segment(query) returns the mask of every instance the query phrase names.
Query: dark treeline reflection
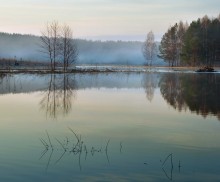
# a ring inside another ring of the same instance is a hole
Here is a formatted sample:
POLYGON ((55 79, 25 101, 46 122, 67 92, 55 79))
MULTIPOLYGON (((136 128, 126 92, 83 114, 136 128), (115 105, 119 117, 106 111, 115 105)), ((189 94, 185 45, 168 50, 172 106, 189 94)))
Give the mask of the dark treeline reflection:
POLYGON ((20 79, 18 79, 15 77, 9 74, 0 74, 0 95, 3 94, 11 93, 15 93, 19 90, 22 90, 22 84, 20 79))
POLYGON ((205 117, 210 114, 216 115, 220 121, 220 99, 219 95, 220 91, 220 75, 218 74, 176 74, 170 73, 168 74, 164 74, 161 78, 159 85, 161 93, 163 97, 171 106, 180 111, 185 110, 188 108, 189 110, 205 117))
POLYGON ((58 115, 62 115, 64 116, 68 114, 70 112, 72 104, 73 99, 71 99, 76 97, 76 93, 77 85, 76 80, 71 75, 71 77, 67 74, 58 75, 52 74, 50 77, 48 84, 48 88, 44 91, 41 93, 43 94, 42 98, 40 102, 40 108, 44 111, 46 112, 46 116, 49 117, 53 118, 57 118, 58 115))
POLYGON ((15 94, 24 93, 29 93, 39 91, 42 95, 39 104, 41 109, 45 112, 47 117, 55 118, 59 115, 65 116, 71 111, 71 107, 76 96, 76 90, 96 88, 95 89, 105 88, 110 89, 137 89, 144 88, 146 94, 146 98, 149 102, 153 101, 156 90, 160 92, 165 101, 178 111, 183 111, 189 109, 189 110, 205 117, 208 115, 216 115, 220 121, 220 99, 219 95, 220 91, 220 74, 216 73, 207 74, 207 73, 202 74, 196 73, 170 73, 149 72, 145 73, 120 73, 80 74, 34 75, 22 74, 4 74, 0 75, 0 95, 11 93, 15 94))

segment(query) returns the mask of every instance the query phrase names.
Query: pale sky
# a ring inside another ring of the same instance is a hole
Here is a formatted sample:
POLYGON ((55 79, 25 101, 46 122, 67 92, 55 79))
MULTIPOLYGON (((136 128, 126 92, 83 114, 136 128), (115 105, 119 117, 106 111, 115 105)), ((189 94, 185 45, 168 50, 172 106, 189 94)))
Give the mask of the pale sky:
POLYGON ((144 40, 147 34, 151 29, 155 34, 158 40, 166 31, 169 27, 180 20, 190 22, 204 16, 206 14, 211 17, 216 17, 220 12, 220 0, 0 0, 0 32, 5 32, 40 35, 40 32, 46 23, 55 20, 61 23, 65 23, 71 26, 74 32, 74 37, 79 38, 109 40, 144 40))

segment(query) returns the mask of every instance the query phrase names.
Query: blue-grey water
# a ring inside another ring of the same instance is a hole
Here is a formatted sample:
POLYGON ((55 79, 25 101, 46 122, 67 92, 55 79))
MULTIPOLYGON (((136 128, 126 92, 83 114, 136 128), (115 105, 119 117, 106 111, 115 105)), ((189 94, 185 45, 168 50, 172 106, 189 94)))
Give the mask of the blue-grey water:
POLYGON ((12 182, 47 181, 151 181, 220 181, 220 78, 220 74, 172 73, 113 73, 105 74, 31 75, 26 74, 0 75, 0 181, 12 182))

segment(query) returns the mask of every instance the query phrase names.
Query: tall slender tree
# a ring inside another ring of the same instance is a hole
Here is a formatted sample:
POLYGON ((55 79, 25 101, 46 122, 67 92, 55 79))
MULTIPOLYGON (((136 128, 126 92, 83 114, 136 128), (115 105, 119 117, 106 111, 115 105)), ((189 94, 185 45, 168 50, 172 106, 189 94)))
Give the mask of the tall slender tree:
POLYGON ((59 45, 60 31, 60 27, 58 22, 57 21, 53 21, 50 26, 51 27, 52 37, 52 44, 53 48, 52 46, 53 54, 53 70, 55 70, 57 59, 59 55, 59 45))
POLYGON ((184 37, 188 27, 188 25, 186 22, 185 24, 181 21, 180 21, 177 28, 177 34, 176 32, 177 39, 176 37, 177 45, 177 56, 176 65, 178 66, 182 64, 181 61, 181 56, 182 50, 184 43, 184 37))
POLYGON ((195 66, 199 64, 200 61, 201 63, 201 56, 200 54, 202 45, 201 42, 201 32, 199 26, 200 28, 200 20, 191 23, 188 29, 185 34, 183 42, 182 52, 181 55, 181 59, 186 65, 195 66))
POLYGON ((53 47, 52 42, 52 34, 51 29, 49 24, 47 23, 45 30, 40 33, 42 34, 40 38, 41 40, 41 52, 45 53, 49 58, 50 60, 50 66, 53 71, 53 55, 52 57, 53 53, 52 48, 53 47))
POLYGON ((40 38, 41 38, 41 47, 42 52, 43 52, 49 57, 50 61, 50 66, 52 71, 54 71, 56 66, 56 62, 59 55, 59 37, 60 37, 59 33, 59 29, 60 29, 59 25, 57 21, 53 21, 52 23, 47 23, 45 29, 40 33, 42 34, 40 38))
POLYGON ((162 38, 160 48, 159 46, 160 53, 159 57, 160 57, 165 60, 164 61, 169 63, 170 64, 168 65, 173 67, 175 65, 177 58, 177 27, 178 27, 176 23, 175 25, 168 29, 168 31, 164 34, 162 38))
POLYGON ((155 58, 156 54, 157 54, 157 50, 155 40, 153 31, 150 31, 147 35, 147 37, 143 45, 142 49, 143 55, 146 60, 148 65, 152 66, 152 63, 155 58))
POLYGON ((203 47, 203 50, 204 56, 203 56, 205 60, 206 65, 208 65, 209 61, 208 56, 208 31, 209 23, 210 23, 209 19, 207 15, 205 15, 200 21, 201 28, 203 35, 202 39, 203 45, 202 43, 203 47))
POLYGON ((68 25, 64 25, 62 28, 61 33, 61 42, 60 51, 63 61, 63 67, 65 72, 69 66, 76 61, 78 56, 78 52, 76 44, 74 40, 73 39, 73 34, 71 29, 68 25))

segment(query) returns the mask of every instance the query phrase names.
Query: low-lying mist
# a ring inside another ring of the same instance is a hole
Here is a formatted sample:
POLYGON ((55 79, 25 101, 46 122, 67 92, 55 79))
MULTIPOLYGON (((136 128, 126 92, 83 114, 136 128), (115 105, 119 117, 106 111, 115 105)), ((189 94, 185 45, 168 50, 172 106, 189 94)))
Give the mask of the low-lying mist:
MULTIPOLYGON (((146 63, 142 54, 142 48, 143 42, 135 41, 94 41, 78 39, 74 39, 75 43, 77 44, 79 56, 78 57, 77 64, 105 64, 128 65, 142 65, 146 63)), ((37 61, 48 61, 48 56, 40 51, 42 51, 40 46, 41 42, 39 36, 14 34, 0 33, 0 58, 7 58, 20 60, 37 61)), ((164 64, 163 60, 156 58, 153 64, 156 65, 160 65, 164 64)))

